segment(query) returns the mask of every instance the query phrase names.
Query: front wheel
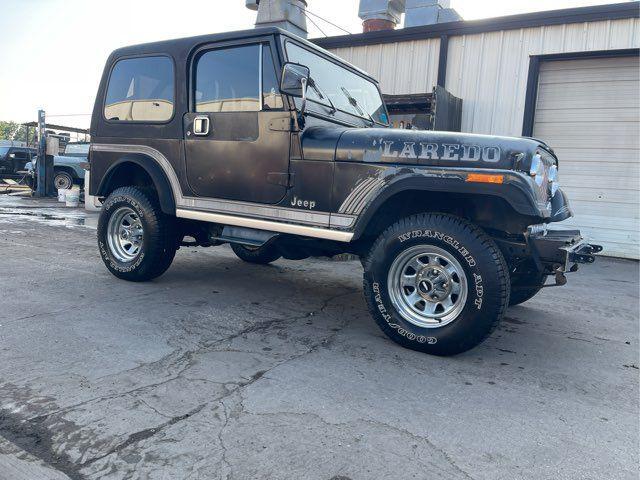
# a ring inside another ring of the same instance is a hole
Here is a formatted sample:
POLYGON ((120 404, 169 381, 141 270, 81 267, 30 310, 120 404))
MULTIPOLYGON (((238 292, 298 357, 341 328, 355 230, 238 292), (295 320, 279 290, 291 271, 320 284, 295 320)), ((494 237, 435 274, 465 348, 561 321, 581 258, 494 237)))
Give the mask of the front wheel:
POLYGON ((176 237, 175 223, 172 218, 162 212, 158 203, 154 196, 136 187, 123 187, 115 190, 105 201, 99 218, 97 233, 99 250, 104 263, 111 273, 119 278, 135 282, 151 280, 163 274, 170 266, 174 258, 178 244, 176 237))
POLYGON ((497 326, 509 303, 510 283, 507 265, 496 244, 481 230, 463 219, 444 214, 420 214, 403 219, 394 224, 379 236, 365 260, 364 289, 370 312, 384 333, 400 345, 423 352, 438 355, 454 355, 470 349, 482 342, 497 326))

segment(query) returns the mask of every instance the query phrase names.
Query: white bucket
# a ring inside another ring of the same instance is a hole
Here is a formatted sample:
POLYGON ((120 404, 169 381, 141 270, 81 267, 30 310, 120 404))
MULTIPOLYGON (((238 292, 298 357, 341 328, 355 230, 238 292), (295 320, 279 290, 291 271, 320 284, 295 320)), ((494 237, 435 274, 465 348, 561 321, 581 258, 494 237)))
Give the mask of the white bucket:
POLYGON ((85 209, 89 211, 100 211, 102 206, 100 200, 95 196, 89 195, 90 171, 85 171, 85 177, 84 181, 85 185, 85 196, 84 194, 85 202, 85 209))
POLYGON ((66 195, 68 191, 68 189, 58 189, 58 202, 66 202, 66 195))
POLYGON ((79 189, 74 188, 66 191, 65 198, 66 206, 69 207, 78 207, 79 205, 79 189))

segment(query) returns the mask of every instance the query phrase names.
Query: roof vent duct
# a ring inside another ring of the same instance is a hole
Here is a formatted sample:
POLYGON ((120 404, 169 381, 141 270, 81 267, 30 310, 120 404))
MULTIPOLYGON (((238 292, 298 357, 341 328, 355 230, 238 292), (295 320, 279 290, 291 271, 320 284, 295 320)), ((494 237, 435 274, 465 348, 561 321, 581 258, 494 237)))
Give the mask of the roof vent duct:
POLYGON ((306 0, 246 0, 246 7, 252 10, 258 11, 255 27, 272 26, 278 27, 293 33, 301 37, 306 38, 308 33, 305 13, 307 5, 306 0))
POLYGON ((462 20, 462 18, 454 9, 450 8, 450 0, 406 0, 406 5, 404 27, 414 27, 462 20))
POLYGON ((363 31, 366 32, 384 30, 393 30, 400 21, 401 15, 405 9, 405 0, 360 0, 358 16, 363 20, 363 31))

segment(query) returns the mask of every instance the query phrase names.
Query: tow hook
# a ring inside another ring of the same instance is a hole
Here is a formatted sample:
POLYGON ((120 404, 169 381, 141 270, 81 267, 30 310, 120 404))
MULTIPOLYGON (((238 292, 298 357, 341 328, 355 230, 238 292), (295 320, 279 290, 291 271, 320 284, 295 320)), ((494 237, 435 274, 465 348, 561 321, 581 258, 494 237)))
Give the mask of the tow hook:
POLYGON ((603 247, 599 245, 594 245, 585 243, 581 243, 574 248, 568 250, 568 260, 570 263, 579 264, 577 263, 589 264, 595 262, 595 254, 602 251, 603 247))

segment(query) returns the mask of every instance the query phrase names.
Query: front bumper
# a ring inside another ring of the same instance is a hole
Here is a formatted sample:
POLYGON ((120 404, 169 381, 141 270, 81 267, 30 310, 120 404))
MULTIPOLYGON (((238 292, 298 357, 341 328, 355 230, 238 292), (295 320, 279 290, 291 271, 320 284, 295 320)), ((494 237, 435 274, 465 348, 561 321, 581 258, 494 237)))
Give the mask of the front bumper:
POLYGON ((554 274, 572 272, 577 270, 579 264, 586 264, 595 262, 595 254, 602 251, 602 246, 588 243, 581 235, 579 230, 551 230, 541 229, 537 231, 531 227, 526 235, 527 242, 536 262, 538 269, 548 274, 554 274))

